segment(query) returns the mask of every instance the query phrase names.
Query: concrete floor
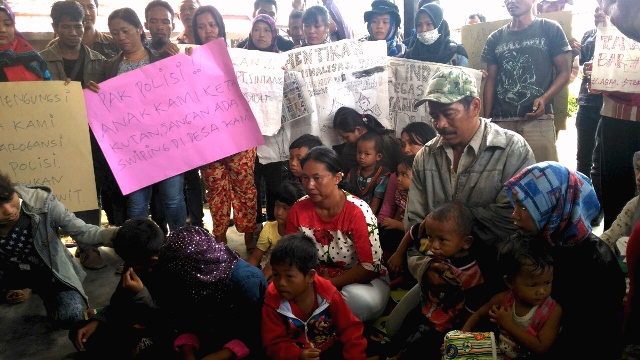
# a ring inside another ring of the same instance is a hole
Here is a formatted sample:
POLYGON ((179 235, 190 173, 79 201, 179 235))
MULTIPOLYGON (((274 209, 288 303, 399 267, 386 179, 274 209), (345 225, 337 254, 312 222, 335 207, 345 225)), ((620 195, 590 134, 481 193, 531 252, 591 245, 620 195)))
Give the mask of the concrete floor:
MULTIPOLYGON (((18 359, 22 360, 51 359, 75 359, 76 350, 68 339, 66 330, 58 330, 49 328, 46 323, 46 313, 40 297, 34 294, 23 304, 11 305, 4 303, 0 303, 0 360, 18 359)), ((103 258, 108 266, 99 270, 87 270, 87 276, 83 284, 86 293, 89 298, 90 308, 98 308, 107 305, 112 294, 119 281, 119 275, 115 275, 115 270, 123 262, 111 248, 102 247, 100 250, 103 258)), ((247 256, 244 244, 243 234, 238 233, 232 226, 228 231, 227 236, 230 247, 237 251, 245 260, 247 256)), ((211 226, 209 211, 205 207, 205 227, 210 230, 211 226)), ((69 250, 74 252, 75 248, 69 250)))
MULTIPOLYGON (((44 320, 46 315, 41 299, 37 295, 33 295, 26 303, 16 305, 0 304, 0 356, 0 360, 11 359, 74 359, 76 351, 67 337, 67 331, 48 329, 44 320)), ((108 304, 111 295, 119 280, 119 276, 115 274, 115 270, 122 262, 112 249, 102 247, 101 253, 108 266, 103 269, 95 271, 88 271, 84 286, 92 308, 102 307, 108 304)), ((575 169, 576 163, 575 157, 576 151, 576 133, 574 119, 568 119, 567 130, 560 132, 557 143, 560 162, 571 169, 575 169)), ((228 232, 229 245, 246 258, 243 236, 232 227, 228 232)), ((205 226, 211 230, 211 222, 208 209, 205 209, 205 226)), ((598 227, 593 230, 598 236, 603 230, 598 227)))

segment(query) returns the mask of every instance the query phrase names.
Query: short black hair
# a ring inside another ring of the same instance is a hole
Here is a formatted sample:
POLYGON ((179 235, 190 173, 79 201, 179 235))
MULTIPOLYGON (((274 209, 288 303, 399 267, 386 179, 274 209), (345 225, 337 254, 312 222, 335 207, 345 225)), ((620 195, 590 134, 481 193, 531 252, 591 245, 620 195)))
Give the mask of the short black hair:
POLYGON ((0 173, 0 204, 4 204, 10 202, 13 198, 15 191, 11 180, 9 176, 3 173, 0 173))
POLYGON ((477 17, 481 23, 487 22, 486 21, 486 17, 483 15, 479 13, 474 13, 476 14, 472 14, 467 18, 471 19, 475 19, 473 18, 477 17))
POLYGON ((499 248, 498 263, 500 267, 510 281, 519 274, 523 266, 531 266, 533 273, 541 273, 548 269, 553 267, 553 259, 548 250, 548 246, 540 238, 527 236, 518 232, 514 234, 499 248))
POLYGON ((291 206, 299 199, 305 196, 305 192, 302 186, 299 182, 291 181, 286 181, 281 184, 276 193, 276 200, 291 206))
POLYGON ((322 140, 317 136, 309 134, 304 134, 299 137, 293 141, 289 147, 289 150, 305 147, 309 150, 315 147, 323 145, 322 140))
POLYGON ((381 135, 375 132, 369 131, 367 131, 359 137, 356 143, 356 144, 360 142, 366 141, 370 141, 374 143, 374 149, 377 153, 382 154, 383 150, 383 140, 381 135))
POLYGON ((77 22, 82 22, 84 18, 84 10, 82 6, 78 3, 74 1, 56 1, 52 6, 50 15, 54 26, 57 26, 64 18, 68 18, 72 21, 77 22))
POLYGON ((474 218, 468 206, 461 202, 457 201, 450 202, 446 202, 439 205, 426 216, 429 217, 433 220, 439 222, 451 221, 455 222, 457 228, 462 236, 470 236, 472 233, 472 229, 474 218))
POLYGON ((405 166, 409 169, 412 169, 413 164, 415 157, 415 155, 410 155, 402 158, 399 163, 405 166))
POLYGON ((314 240, 302 233, 296 233, 283 236, 276 244, 271 253, 270 262, 271 266, 284 264, 291 267, 296 267, 304 276, 308 274, 310 270, 315 269, 318 263, 318 255, 314 240))
POLYGON ((201 39, 198 33, 197 18, 201 15, 205 13, 210 13, 216 23, 218 27, 218 38, 222 37, 226 40, 226 31, 224 22, 221 13, 213 6, 209 5, 205 5, 198 8, 194 14, 193 17, 192 23, 194 38, 196 45, 204 45, 204 39, 201 39))
POLYGON ((261 3, 265 3, 270 4, 274 6, 276 10, 277 13, 278 9, 277 0, 255 0, 254 5, 254 11, 257 11, 259 8, 261 3))
POLYGON ((147 217, 140 217, 127 220, 118 230, 113 240, 113 247, 116 253, 127 263, 136 263, 143 264, 149 261, 151 257, 159 254, 161 246, 164 240, 164 234, 158 225, 147 217))
POLYGON ((289 16, 289 20, 296 19, 302 19, 304 15, 304 12, 299 10, 295 10, 291 12, 289 16))
POLYGON ((149 2, 145 8, 145 20, 149 19, 148 18, 148 12, 153 8, 158 7, 162 7, 166 9, 171 15, 171 21, 173 24, 175 14, 173 9, 169 3, 163 0, 154 0, 150 2, 149 2))
POLYGON ((327 8, 321 5, 316 5, 308 8, 304 13, 302 20, 302 24, 314 24, 321 23, 325 25, 325 26, 329 26, 329 14, 327 8))

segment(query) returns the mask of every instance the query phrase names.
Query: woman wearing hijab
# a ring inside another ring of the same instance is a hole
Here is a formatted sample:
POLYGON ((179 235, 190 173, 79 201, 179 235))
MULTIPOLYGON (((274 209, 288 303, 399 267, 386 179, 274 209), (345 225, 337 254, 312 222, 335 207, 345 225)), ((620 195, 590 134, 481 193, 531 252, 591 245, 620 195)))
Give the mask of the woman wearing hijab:
POLYGON ((397 5, 387 0, 376 0, 371 3, 372 10, 368 11, 364 13, 364 19, 367 24, 367 29, 369 34, 366 39, 367 41, 385 40, 387 44, 387 56, 400 57, 404 54, 406 47, 398 39, 398 33, 401 23, 401 19, 397 5))
POLYGON ((551 296, 563 307, 562 328, 554 347, 549 355, 553 358, 580 358, 615 359, 620 353, 620 339, 622 300, 625 292, 625 283, 621 269, 611 248, 591 232, 590 220, 598 214, 600 207, 594 190, 589 179, 581 173, 572 171, 555 162, 542 162, 528 167, 505 183, 505 190, 514 207, 512 217, 520 232, 537 238, 548 245, 548 250, 554 259, 554 276, 551 296))
POLYGON ((256 17, 253 21, 252 28, 247 42, 244 48, 250 50, 255 50, 278 53, 279 51, 276 40, 278 32, 274 19, 268 15, 262 14, 256 17))
POLYGON ((0 82, 29 81, 52 80, 44 60, 38 53, 17 31, 15 27, 15 16, 11 10, 5 6, 4 1, 0 7, 0 82))
POLYGON ((468 56, 463 46, 450 39, 450 31, 447 23, 443 18, 443 11, 441 7, 434 3, 430 3, 423 6, 417 11, 415 19, 415 41, 411 41, 412 47, 405 52, 404 58, 429 62, 468 67, 468 56))
POLYGON ((243 359, 262 358, 261 331, 261 309, 266 291, 267 283, 261 271, 240 258, 238 254, 223 243, 219 242, 204 229, 192 225, 170 233, 161 248, 158 260, 160 275, 164 282, 164 288, 159 295, 158 302, 161 308, 169 314, 171 325, 177 331, 174 346, 184 359, 243 359))

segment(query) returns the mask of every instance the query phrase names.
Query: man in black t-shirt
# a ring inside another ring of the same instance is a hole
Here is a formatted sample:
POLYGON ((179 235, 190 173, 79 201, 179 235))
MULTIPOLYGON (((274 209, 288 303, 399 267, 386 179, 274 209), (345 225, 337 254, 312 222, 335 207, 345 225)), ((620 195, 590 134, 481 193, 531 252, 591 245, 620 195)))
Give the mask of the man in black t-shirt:
POLYGON ((535 0, 508 0, 504 2, 512 18, 510 23, 495 31, 489 36, 480 58, 487 64, 487 78, 484 90, 484 115, 502 127, 516 132, 523 136, 533 150, 536 161, 559 161, 555 144, 555 132, 552 100, 569 81, 570 73, 570 56, 571 48, 561 27, 557 22, 534 17, 532 11, 535 0))

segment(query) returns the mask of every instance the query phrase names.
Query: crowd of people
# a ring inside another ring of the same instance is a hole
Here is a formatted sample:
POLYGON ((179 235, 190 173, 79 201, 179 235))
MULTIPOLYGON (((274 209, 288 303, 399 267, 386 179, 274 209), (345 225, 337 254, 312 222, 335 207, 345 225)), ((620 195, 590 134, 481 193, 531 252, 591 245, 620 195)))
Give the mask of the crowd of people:
MULTIPOLYGON (((402 17, 394 1, 374 0, 364 16, 368 34, 359 41, 386 41, 388 56, 452 65, 439 71, 426 83, 422 99, 413 105, 427 107, 431 123, 414 122, 401 129, 399 138, 372 115, 343 106, 333 114, 333 130, 345 143, 331 147, 310 133, 291 141, 288 161, 261 163, 260 148, 252 148, 123 195, 94 136, 89 134, 100 210, 70 213, 48 187, 16 184, 0 172, 0 286, 8 303, 23 303, 35 291, 42 299, 51 325, 70 329, 69 338, 79 351, 93 358, 167 358, 201 359, 442 358, 445 336, 450 330, 493 331, 503 358, 559 358, 640 359, 640 321, 637 289, 640 228, 637 193, 640 189, 639 97, 631 93, 597 93, 589 87, 588 65, 593 61, 595 30, 587 32, 580 43, 566 37, 558 23, 537 17, 535 13, 560 10, 569 1, 504 0, 511 21, 490 35, 480 56, 486 67, 481 85, 466 70, 470 58, 463 46, 453 41, 440 1, 420 0, 413 14, 414 31, 405 39, 400 32, 402 17), (578 112, 578 168, 575 172, 558 163, 552 99, 569 83, 573 59, 585 67, 578 112), (111 245, 124 262, 121 279, 107 307, 85 319, 88 301, 82 285, 86 271, 105 267, 98 247, 111 245), (400 285, 410 289, 388 315, 385 330, 390 339, 379 354, 370 354, 363 324, 371 324, 389 309, 390 291, 400 285), (245 260, 227 245, 227 232, 231 224, 242 234, 250 256, 245 260), (79 265, 60 240, 60 228, 78 243, 79 265), (204 229, 203 197, 211 213, 212 229, 204 229), (626 254, 629 282, 628 295, 620 258, 626 254), (604 233, 600 238, 590 231, 604 216, 604 233), (100 226, 101 209, 105 211, 110 227, 100 226)), ((201 45, 227 36, 223 16, 215 7, 192 0, 181 0, 175 10, 166 0, 152 0, 145 8, 144 21, 130 8, 115 9, 108 17, 108 34, 95 28, 98 0, 55 1, 50 11, 55 38, 39 54, 16 29, 16 18, 7 3, 0 5, 0 81, 79 81, 83 88, 99 93, 101 82, 179 53, 178 44, 201 45), (175 17, 184 24, 184 31, 172 39, 175 17)), ((276 28, 277 0, 256 0, 248 37, 237 45, 247 50, 277 52, 354 38, 334 0, 313 6, 294 0, 286 34, 276 28)), ((638 24, 630 24, 620 11, 639 11, 637 0, 600 1, 594 26, 612 21, 631 37, 638 39, 638 24)), ((482 14, 471 14, 469 26, 486 20, 482 14)))

